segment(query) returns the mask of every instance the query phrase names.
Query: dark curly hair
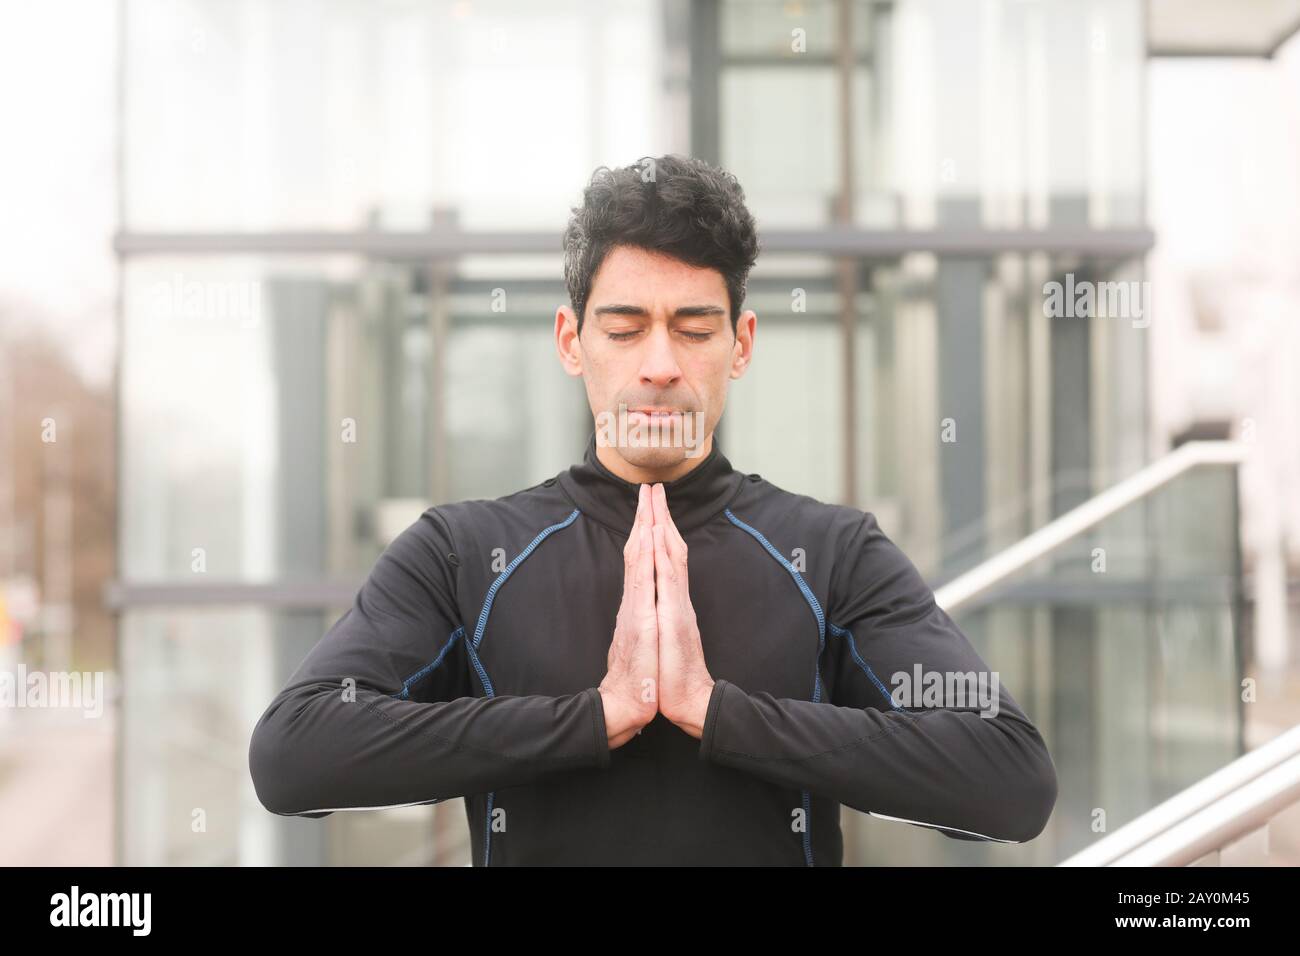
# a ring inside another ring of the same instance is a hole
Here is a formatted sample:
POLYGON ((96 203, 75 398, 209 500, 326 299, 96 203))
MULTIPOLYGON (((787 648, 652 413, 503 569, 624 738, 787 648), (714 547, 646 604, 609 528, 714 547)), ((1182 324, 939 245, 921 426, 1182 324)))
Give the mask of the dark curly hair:
POLYGON ((659 157, 643 157, 633 165, 617 168, 597 167, 584 191, 582 206, 575 206, 563 238, 565 280, 580 334, 593 279, 606 254, 617 245, 629 245, 667 254, 694 266, 714 268, 723 276, 730 299, 731 322, 734 333, 744 298, 748 274, 760 251, 754 219, 745 206, 743 189, 732 174, 693 157, 670 154, 659 157))

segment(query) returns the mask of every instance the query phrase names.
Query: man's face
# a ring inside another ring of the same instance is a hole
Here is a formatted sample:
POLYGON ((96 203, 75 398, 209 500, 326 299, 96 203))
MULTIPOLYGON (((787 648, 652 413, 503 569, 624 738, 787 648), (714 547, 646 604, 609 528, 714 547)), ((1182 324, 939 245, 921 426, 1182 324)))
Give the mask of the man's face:
POLYGON ((600 443, 602 419, 617 423, 621 405, 625 405, 628 434, 658 434, 658 447, 630 440, 616 450, 634 468, 662 470, 695 460, 711 446, 711 435, 723 411, 730 380, 742 376, 751 358, 756 316, 748 309, 739 318, 734 336, 731 329, 729 296, 720 271, 696 267, 666 255, 631 246, 615 246, 604 258, 593 280, 580 337, 576 331, 576 317, 570 308, 561 306, 556 315, 556 341, 566 372, 583 376, 600 443))

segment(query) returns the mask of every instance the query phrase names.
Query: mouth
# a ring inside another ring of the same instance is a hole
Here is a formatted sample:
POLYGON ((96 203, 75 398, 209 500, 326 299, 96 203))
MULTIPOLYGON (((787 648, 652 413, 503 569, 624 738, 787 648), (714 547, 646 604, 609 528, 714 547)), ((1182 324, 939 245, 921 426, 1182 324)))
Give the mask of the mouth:
POLYGON ((651 418, 662 417, 670 417, 682 414, 679 410, 665 407, 643 406, 628 409, 629 414, 636 414, 651 418))

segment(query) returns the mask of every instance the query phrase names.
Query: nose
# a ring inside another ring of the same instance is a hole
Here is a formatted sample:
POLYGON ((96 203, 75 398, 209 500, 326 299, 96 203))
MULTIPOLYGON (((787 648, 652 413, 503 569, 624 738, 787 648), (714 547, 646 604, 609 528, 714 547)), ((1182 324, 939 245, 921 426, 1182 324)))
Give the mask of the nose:
POLYGON ((642 383, 660 389, 674 385, 681 376, 681 371, 677 363, 670 334, 666 327, 657 324, 651 330, 646 341, 646 347, 642 355, 640 378, 642 383))

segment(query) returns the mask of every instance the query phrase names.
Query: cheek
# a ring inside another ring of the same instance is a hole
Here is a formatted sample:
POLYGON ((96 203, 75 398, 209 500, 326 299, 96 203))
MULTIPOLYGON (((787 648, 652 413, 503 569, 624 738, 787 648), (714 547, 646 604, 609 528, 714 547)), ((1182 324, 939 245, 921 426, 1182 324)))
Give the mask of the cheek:
POLYGON ((690 357, 683 367, 696 394, 704 399, 715 400, 725 392, 730 375, 732 355, 730 348, 724 351, 690 357))
POLYGON ((604 404, 612 402, 622 387, 623 383, 621 364, 616 356, 596 351, 587 353, 584 364, 586 388, 590 399, 594 402, 604 404))

